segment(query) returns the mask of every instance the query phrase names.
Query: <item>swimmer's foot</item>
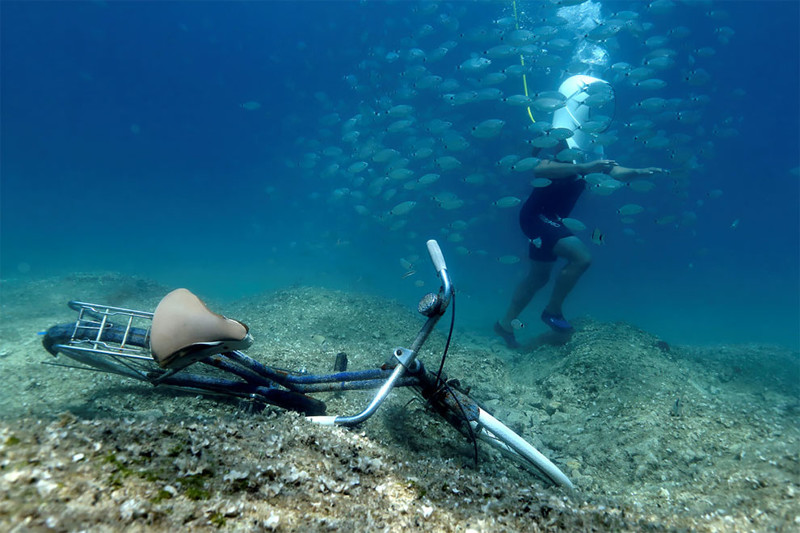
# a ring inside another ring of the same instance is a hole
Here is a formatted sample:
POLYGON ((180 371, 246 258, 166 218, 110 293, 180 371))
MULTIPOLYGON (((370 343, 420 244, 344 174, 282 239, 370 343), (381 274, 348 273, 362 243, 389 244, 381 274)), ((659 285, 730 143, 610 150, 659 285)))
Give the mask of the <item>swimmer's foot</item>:
POLYGON ((546 309, 541 316, 542 321, 550 327, 554 331, 560 333, 571 333, 573 329, 572 325, 560 314, 549 313, 546 309))
POLYGON ((509 331, 502 327, 499 321, 494 323, 494 332, 504 340, 508 348, 512 349, 516 349, 520 348, 520 344, 518 342, 515 338, 513 331, 509 331))

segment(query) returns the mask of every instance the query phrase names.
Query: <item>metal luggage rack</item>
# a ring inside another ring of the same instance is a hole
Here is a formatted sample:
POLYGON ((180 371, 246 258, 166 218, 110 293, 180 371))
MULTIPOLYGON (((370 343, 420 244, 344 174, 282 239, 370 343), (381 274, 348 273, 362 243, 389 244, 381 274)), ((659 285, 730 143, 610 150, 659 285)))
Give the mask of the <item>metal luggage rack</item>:
POLYGON ((153 313, 129 309, 75 301, 71 301, 68 306, 79 313, 75 325, 75 330, 69 342, 64 348, 115 356, 129 357, 135 359, 151 359, 149 348, 150 327, 152 323, 153 313), (143 346, 131 343, 132 335, 143 335, 148 339, 147 346, 143 346), (89 331, 96 331, 96 335, 88 338, 84 335, 76 335, 83 328, 89 331), (124 326, 124 333, 120 340, 118 333, 119 329, 112 329, 112 326, 124 326), (110 338, 110 332, 115 332, 114 338, 110 338))

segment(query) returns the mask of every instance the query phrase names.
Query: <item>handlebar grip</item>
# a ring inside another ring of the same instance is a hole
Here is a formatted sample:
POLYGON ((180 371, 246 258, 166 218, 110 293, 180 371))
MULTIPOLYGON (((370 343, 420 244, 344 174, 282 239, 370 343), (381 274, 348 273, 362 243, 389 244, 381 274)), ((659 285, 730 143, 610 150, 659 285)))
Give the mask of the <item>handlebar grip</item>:
POLYGON ((446 270, 446 266, 444 258, 441 250, 436 240, 431 239, 427 241, 427 248, 432 261, 437 273, 439 273, 443 270, 446 270))

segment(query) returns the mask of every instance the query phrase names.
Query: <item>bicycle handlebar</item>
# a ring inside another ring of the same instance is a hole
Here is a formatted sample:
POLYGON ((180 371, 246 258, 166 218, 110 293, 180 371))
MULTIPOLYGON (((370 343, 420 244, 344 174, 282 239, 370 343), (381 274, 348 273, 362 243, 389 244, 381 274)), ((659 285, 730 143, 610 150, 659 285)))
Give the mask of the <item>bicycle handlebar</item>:
POLYGON ((352 416, 316 416, 306 417, 309 421, 324 425, 340 425, 351 426, 359 424, 374 414, 386 398, 396 383, 407 370, 415 371, 419 369, 419 363, 416 359, 417 352, 424 343, 438 321, 445 312, 452 296, 452 285, 448 274, 444 257, 436 240, 431 239, 426 242, 429 254, 441 280, 439 303, 430 314, 425 313, 428 319, 422 327, 412 345, 411 349, 403 348, 396 348, 392 354, 398 363, 391 375, 380 388, 368 406, 361 412, 352 416))
POLYGON ((442 270, 446 270, 446 266, 444 258, 441 250, 436 240, 431 239, 426 242, 428 251, 434 266, 438 274, 440 274, 442 270))
POLYGON ((435 269, 437 273, 442 281, 441 292, 442 306, 441 304, 440 314, 443 314, 450 302, 453 288, 447 269, 443 254, 436 240, 431 239, 426 242, 428 251, 435 269))

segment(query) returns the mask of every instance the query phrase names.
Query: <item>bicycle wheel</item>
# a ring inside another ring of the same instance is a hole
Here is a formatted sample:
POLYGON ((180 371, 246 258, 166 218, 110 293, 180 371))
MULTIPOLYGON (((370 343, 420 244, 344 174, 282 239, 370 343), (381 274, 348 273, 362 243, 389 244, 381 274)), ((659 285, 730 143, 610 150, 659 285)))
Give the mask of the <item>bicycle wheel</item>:
POLYGON ((159 369, 149 355, 147 330, 139 328, 128 328, 108 324, 101 329, 99 325, 90 327, 84 326, 77 327, 74 323, 54 326, 46 331, 42 339, 43 347, 51 354, 56 356, 60 353, 80 364, 79 368, 91 369, 120 375, 141 381, 150 382, 149 374, 159 369))
POLYGON ((435 374, 421 370, 415 377, 420 381, 415 388, 420 395, 428 401, 430 405, 454 427, 465 436, 472 438, 473 434, 477 438, 490 444, 510 458, 546 480, 571 490, 574 486, 564 473, 533 446, 482 408, 477 402, 459 388, 457 380, 450 380, 445 388, 438 386, 435 374), (468 422, 473 431, 471 435, 464 423, 468 422))
POLYGON ((555 484, 570 489, 575 488, 568 477, 554 464, 533 446, 505 425, 483 409, 479 407, 478 420, 470 422, 477 437, 483 441, 488 443, 524 466, 531 467, 539 474, 555 484))

